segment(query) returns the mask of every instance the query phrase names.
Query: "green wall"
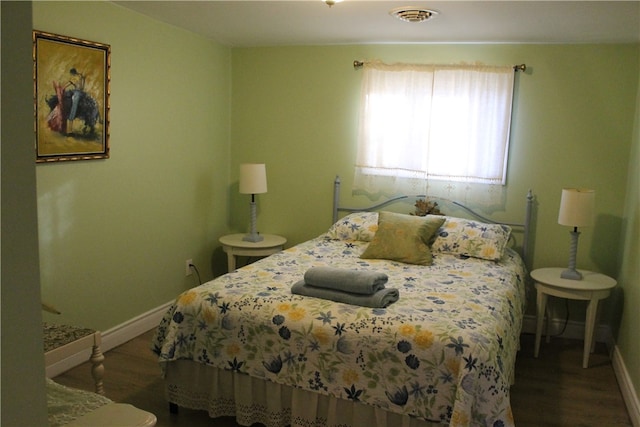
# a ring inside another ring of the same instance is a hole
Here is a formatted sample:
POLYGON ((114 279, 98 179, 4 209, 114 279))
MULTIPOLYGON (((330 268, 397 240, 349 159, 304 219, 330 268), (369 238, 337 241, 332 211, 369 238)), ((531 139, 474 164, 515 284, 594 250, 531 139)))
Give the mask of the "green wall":
MULTIPOLYGON (((352 68, 353 59, 379 59, 389 62, 481 62, 500 64, 527 63, 528 71, 517 76, 508 176, 506 213, 494 213, 515 220, 523 218, 524 198, 529 187, 535 193, 538 204, 534 267, 567 264, 570 229, 556 224, 562 186, 593 187, 597 192, 598 226, 583 230, 578 255, 579 266, 615 275, 619 266, 618 244, 627 182, 627 165, 632 135, 638 72, 638 48, 634 45, 385 45, 378 46, 298 47, 233 49, 233 68, 231 177, 237 179, 237 164, 246 161, 265 161, 268 169, 269 192, 260 196, 259 228, 264 232, 284 234, 293 244, 323 232, 330 224, 331 182, 337 173, 343 180, 343 198, 348 200, 355 161, 357 109, 361 72, 352 68)), ((247 221, 246 197, 232 194, 235 227, 242 229, 247 221)))
POLYGON ((36 203, 36 179, 33 158, 33 106, 29 94, 32 90, 31 31, 32 8, 30 2, 0 2, 2 48, 1 53, 1 96, 1 207, 1 286, 0 290, 1 316, 0 351, 1 381, 1 407, 0 424, 5 427, 42 426, 47 425, 44 358, 42 350, 42 323, 38 269, 38 245, 36 203))
POLYGON ((111 45, 111 90, 110 159, 37 165, 37 174, 42 293, 43 299, 63 312, 62 316, 45 315, 47 320, 79 324, 104 330, 115 326, 171 300, 179 293, 196 284, 197 276, 185 277, 185 260, 193 259, 203 280, 210 279, 218 265, 225 266, 222 254, 215 252, 218 237, 225 232, 228 213, 230 70, 230 50, 211 41, 153 20, 108 2, 34 2, 33 7, 33 25, 35 29, 111 45))

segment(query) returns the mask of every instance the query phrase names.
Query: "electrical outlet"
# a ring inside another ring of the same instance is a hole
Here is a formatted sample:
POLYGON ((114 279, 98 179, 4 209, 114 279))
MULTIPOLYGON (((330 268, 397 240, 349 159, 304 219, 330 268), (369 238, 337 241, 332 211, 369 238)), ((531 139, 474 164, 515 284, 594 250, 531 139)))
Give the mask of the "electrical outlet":
POLYGON ((192 275, 192 270, 191 266, 193 263, 192 259, 187 259, 185 262, 185 276, 189 276, 192 275))

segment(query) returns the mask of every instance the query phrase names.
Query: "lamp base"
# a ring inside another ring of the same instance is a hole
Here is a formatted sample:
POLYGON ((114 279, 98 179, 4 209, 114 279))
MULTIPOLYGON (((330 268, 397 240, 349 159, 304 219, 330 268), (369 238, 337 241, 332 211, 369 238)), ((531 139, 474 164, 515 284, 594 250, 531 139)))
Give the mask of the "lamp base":
POLYGON ((247 241, 256 243, 265 239, 257 233, 256 224, 256 204, 254 199, 254 195, 252 193, 252 199, 250 203, 250 222, 251 220, 250 229, 250 233, 249 233, 243 237, 243 241, 247 241))
POLYGON ((578 240, 580 233, 575 226, 574 231, 570 232, 571 238, 569 261, 568 268, 564 270, 561 274, 561 278, 565 279, 576 280, 582 280, 582 274, 576 270, 576 262, 577 252, 578 240))
POLYGON ((565 279, 576 280, 582 280, 583 276, 580 272, 574 269, 569 268, 564 270, 561 274, 561 278, 565 279))
POLYGON ((245 241, 253 242, 255 243, 264 240, 263 236, 262 236, 257 233, 252 233, 244 236, 242 240, 245 241))

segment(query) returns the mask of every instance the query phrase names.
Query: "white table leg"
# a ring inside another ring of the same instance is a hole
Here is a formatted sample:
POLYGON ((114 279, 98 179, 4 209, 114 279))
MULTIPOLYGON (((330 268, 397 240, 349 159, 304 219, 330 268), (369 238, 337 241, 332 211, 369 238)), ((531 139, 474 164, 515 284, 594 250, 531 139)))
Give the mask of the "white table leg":
POLYGON ((541 338, 542 330, 546 308, 547 298, 548 297, 545 293, 538 290, 537 293, 537 317, 536 332, 534 354, 535 359, 538 357, 541 338))
POLYGON ((236 267, 236 258, 233 252, 233 248, 229 247, 223 247, 224 252, 226 252, 227 256, 228 272, 232 272, 235 271, 236 267))
POLYGON ((593 337, 594 333, 596 316, 598 305, 598 299, 591 299, 588 304, 587 308, 585 330, 584 348, 583 357, 583 368, 587 368, 592 346, 593 337))
POLYGON ((232 253, 228 253, 228 272, 232 272, 235 271, 236 267, 236 258, 234 254, 232 253))

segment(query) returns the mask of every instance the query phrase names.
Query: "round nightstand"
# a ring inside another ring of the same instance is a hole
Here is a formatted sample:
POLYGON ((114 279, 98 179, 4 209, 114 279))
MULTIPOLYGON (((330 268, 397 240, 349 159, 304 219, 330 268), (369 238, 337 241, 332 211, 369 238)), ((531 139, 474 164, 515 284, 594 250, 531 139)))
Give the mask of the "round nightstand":
POLYGON ((287 240, 282 236, 266 234, 261 234, 264 240, 257 242, 244 241, 243 238, 247 234, 233 234, 224 236, 219 239, 223 246, 223 251, 227 253, 228 261, 228 272, 236 270, 236 256, 263 257, 276 253, 284 249, 284 245, 287 240))
MULTIPOLYGON (((560 277, 564 268, 543 268, 531 271, 531 276, 535 282, 535 286, 537 290, 537 318, 535 344, 534 357, 538 357, 547 299, 548 295, 564 298, 589 301, 586 314, 583 362, 583 368, 587 368, 589 357, 591 352, 598 305, 598 301, 608 297, 612 288, 616 286, 616 280, 603 274, 582 270, 583 280, 576 280, 564 279, 560 277)), ((549 341, 549 333, 547 324, 547 341, 549 341)))

